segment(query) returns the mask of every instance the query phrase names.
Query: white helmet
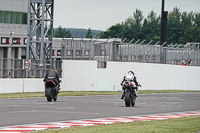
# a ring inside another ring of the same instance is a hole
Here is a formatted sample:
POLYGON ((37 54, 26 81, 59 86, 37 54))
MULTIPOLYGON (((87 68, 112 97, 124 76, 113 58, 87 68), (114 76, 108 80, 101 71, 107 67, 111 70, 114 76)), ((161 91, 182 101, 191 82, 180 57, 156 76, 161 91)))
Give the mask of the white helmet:
POLYGON ((134 78, 134 73, 131 71, 130 70, 126 76, 126 79, 129 80, 133 80, 134 78))
POLYGON ((128 74, 129 75, 130 75, 134 76, 134 72, 133 71, 129 71, 128 74))

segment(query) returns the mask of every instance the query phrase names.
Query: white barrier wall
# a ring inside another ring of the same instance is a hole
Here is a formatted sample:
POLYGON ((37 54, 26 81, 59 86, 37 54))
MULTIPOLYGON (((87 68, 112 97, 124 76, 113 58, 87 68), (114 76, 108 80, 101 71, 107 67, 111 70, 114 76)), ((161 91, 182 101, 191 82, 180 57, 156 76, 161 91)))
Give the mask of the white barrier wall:
POLYGON ((142 86, 142 87, 138 89, 144 90, 200 90, 200 67, 190 66, 175 65, 157 64, 144 63, 126 62, 107 62, 107 68, 103 69, 97 68, 97 61, 84 61, 64 60, 63 63, 63 90, 68 91, 81 91, 79 90, 88 91, 116 91, 121 90, 120 84, 124 76, 130 70, 134 71, 138 81, 142 86))
POLYGON ((9 79, 0 79, 0 93, 12 93, 23 92, 23 84, 22 79, 13 79, 15 80, 9 79))
POLYGON ((30 78, 28 79, 0 79, 0 83, 1 85, 0 89, 0 93, 10 93, 27 92, 40 92, 44 91, 44 84, 43 79, 34 79, 30 78))
MULTIPOLYGON (((120 84, 124 76, 130 70, 134 71, 138 81, 142 86, 139 90, 200 90, 200 67, 190 66, 173 65, 159 64, 141 63, 129 62, 107 62, 107 68, 103 69, 104 68, 97 68, 97 61, 87 61, 67 60, 63 60, 63 71, 61 87, 62 91, 121 91, 121 87, 120 84)), ((44 92, 44 84, 43 79, 35 79, 29 78, 27 79, 0 79, 0 93, 7 93, 28 92, 44 92)))

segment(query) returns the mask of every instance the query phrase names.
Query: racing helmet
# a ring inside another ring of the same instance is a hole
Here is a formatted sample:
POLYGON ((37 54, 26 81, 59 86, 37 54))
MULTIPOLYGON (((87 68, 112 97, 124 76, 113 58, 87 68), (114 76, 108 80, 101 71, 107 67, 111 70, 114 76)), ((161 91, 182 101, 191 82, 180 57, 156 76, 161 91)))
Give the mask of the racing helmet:
POLYGON ((128 74, 128 75, 133 76, 134 76, 134 72, 133 71, 129 71, 128 74))
POLYGON ((129 80, 133 80, 134 78, 134 73, 131 71, 130 70, 126 76, 125 75, 126 78, 124 79, 129 80))
POLYGON ((53 71, 57 72, 57 69, 53 67, 52 66, 51 71, 53 71))

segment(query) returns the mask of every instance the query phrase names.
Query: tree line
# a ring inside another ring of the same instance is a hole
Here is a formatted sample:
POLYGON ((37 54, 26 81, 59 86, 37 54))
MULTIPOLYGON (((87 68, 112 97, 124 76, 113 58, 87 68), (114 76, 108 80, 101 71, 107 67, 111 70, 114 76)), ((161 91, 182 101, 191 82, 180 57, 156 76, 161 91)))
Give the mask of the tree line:
MULTIPOLYGON (((142 11, 138 9, 137 9, 133 12, 133 16, 127 18, 124 22, 115 24, 110 27, 105 31, 100 32, 97 36, 99 36, 99 38, 121 38, 122 40, 126 38, 127 43, 133 39, 136 40, 140 39, 145 40, 145 42, 155 41, 156 42, 160 41, 161 23, 161 16, 156 14, 153 10, 149 13, 147 17, 145 19, 142 11)), ((181 12, 179 8, 175 7, 172 11, 168 12, 167 33, 167 44, 174 43, 184 44, 188 42, 200 42, 200 13, 191 11, 192 12, 181 12)), ((70 31, 65 29, 60 26, 60 27, 55 30, 54 31, 54 37, 59 37, 63 38, 67 33, 68 37, 72 37, 72 35, 70 31)), ((85 38, 90 38, 94 37, 91 29, 89 28, 85 34, 85 38)))
MULTIPOLYGON (((64 28, 62 28, 62 26, 57 27, 59 28, 54 29, 54 31, 53 36, 56 37, 61 38, 65 37, 70 38, 75 37, 73 36, 80 37, 91 38, 95 37, 93 34, 91 29, 90 28, 85 32, 84 33, 85 29, 74 29, 73 33, 76 33, 73 35, 71 31, 71 30, 64 28)), ((99 34, 100 30, 99 32, 97 31, 95 31, 98 32, 99 34)), ((96 30, 92 30, 94 31, 96 30)))
MULTIPOLYGON (((144 42, 154 41, 156 41, 154 42, 160 41, 161 23, 161 16, 157 16, 157 15, 153 10, 148 14, 147 18, 144 18, 143 12, 141 10, 137 9, 136 10, 131 17, 127 18, 125 21, 120 24, 119 23, 110 27, 104 32, 99 33, 100 38, 108 38, 110 37, 115 38, 119 37, 119 38, 123 39, 127 38, 127 42, 132 40, 133 39, 137 40, 142 39, 146 41, 144 42)), ((185 12, 187 11, 182 12, 176 7, 170 12, 168 12, 167 33, 167 44, 174 43, 184 44, 188 42, 200 42, 200 13, 190 12, 185 12)))

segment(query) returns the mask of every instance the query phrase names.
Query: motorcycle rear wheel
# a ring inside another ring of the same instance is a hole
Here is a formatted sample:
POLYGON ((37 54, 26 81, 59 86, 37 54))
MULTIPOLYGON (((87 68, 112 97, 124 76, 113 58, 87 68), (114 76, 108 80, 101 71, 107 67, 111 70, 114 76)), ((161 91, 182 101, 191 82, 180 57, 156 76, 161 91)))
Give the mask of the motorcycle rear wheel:
POLYGON ((47 101, 50 102, 52 101, 52 90, 51 92, 52 88, 48 87, 50 88, 47 88, 46 94, 47 92, 46 98, 47 96, 47 101))

